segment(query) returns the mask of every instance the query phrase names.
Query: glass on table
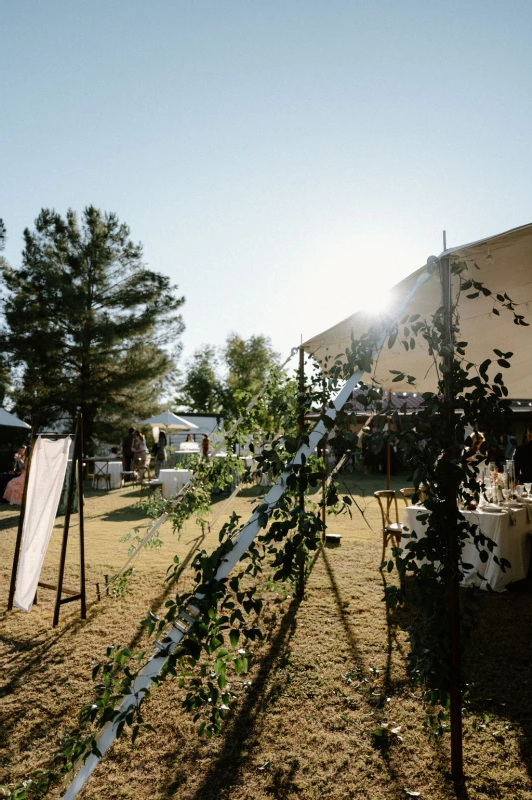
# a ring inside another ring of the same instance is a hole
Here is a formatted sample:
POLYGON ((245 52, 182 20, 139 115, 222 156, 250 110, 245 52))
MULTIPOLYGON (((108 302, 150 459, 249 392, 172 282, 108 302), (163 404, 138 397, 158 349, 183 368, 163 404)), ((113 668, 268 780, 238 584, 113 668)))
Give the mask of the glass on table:
POLYGON ((505 503, 506 502, 507 502, 509 498, 511 493, 510 489, 508 489, 504 488, 502 491, 505 503))
POLYGON ((530 495, 531 490, 532 486, 532 483, 524 483, 524 487, 526 491, 527 495, 530 495))
POLYGON ((515 488, 515 492, 517 496, 518 500, 521 500, 524 490, 524 486, 520 484, 517 484, 515 488))

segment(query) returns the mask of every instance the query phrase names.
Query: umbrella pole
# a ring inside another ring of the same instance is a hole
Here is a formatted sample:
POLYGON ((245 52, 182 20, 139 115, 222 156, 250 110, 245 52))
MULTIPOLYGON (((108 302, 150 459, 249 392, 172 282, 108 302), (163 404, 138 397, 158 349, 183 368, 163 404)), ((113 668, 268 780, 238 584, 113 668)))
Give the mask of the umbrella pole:
MULTIPOLYGON (((448 596, 450 651, 450 716, 451 738, 451 770, 453 779, 458 782, 463 780, 462 704, 461 687, 461 662, 458 566, 459 555, 456 534, 456 525, 450 524, 448 538, 449 576, 448 596)), ((452 402, 453 398, 451 382, 454 357, 452 327, 451 276, 449 256, 441 259, 440 265, 442 302, 447 339, 448 353, 443 359, 446 367, 443 380, 444 400, 447 415, 452 415, 453 436, 450 435, 446 455, 449 459, 453 458, 455 447, 454 438, 454 412, 452 402)), ((449 505, 449 519, 456 517, 457 497, 456 486, 449 484, 447 494, 447 501, 449 505)))

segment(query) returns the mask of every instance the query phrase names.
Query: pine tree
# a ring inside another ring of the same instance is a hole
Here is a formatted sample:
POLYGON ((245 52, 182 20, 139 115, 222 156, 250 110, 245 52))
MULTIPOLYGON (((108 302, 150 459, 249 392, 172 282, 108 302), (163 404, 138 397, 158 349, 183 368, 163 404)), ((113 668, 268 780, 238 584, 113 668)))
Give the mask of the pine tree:
POLYGON ((116 428, 147 415, 156 408, 163 380, 173 367, 173 361, 164 345, 172 342, 175 354, 184 327, 179 310, 184 301, 167 277, 147 269, 142 260, 142 246, 131 241, 129 228, 114 215, 89 206, 85 209, 80 223, 75 212, 69 209, 64 219, 53 210, 43 210, 35 222, 35 231, 24 231, 25 244, 21 268, 11 268, 5 263, 0 267, 6 290, 3 306, 5 320, 0 343, 9 354, 15 370, 14 400, 20 413, 30 414, 34 423, 42 425, 62 417, 72 422, 78 408, 82 411, 84 422, 84 452, 92 452, 95 438, 117 438, 116 428))

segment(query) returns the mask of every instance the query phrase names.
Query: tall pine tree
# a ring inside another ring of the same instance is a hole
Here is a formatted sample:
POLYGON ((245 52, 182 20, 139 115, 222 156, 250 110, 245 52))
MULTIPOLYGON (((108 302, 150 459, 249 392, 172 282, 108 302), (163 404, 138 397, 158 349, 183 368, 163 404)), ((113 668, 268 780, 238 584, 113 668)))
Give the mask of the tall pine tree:
POLYGON ((35 222, 35 231, 24 231, 25 246, 20 269, 4 264, 0 267, 6 291, 3 299, 4 321, 0 344, 10 357, 15 377, 13 393, 17 409, 39 425, 45 425, 59 418, 73 419, 78 408, 82 411, 84 420, 84 451, 92 452, 95 438, 113 439, 124 424, 147 415, 156 407, 164 379, 173 367, 173 361, 164 346, 171 342, 175 350, 184 327, 179 310, 184 301, 167 277, 147 269, 142 261, 142 246, 131 241, 129 228, 112 213, 104 213, 91 206, 86 208, 80 222, 74 211, 68 210, 65 220, 53 210, 43 210, 35 222))

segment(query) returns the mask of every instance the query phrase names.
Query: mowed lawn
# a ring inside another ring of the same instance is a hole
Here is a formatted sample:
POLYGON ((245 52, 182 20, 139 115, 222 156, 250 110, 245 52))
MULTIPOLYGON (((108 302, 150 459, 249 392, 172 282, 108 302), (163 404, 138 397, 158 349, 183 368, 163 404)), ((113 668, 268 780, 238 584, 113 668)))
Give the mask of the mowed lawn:
MULTIPOLYGON (((467 791, 457 794, 449 777, 449 739, 430 740, 422 727, 426 710, 405 677, 406 635, 400 626, 409 616, 403 612, 389 616, 382 600, 384 580, 395 581, 395 573, 385 576, 378 570, 381 549, 380 514, 371 493, 383 487, 382 477, 346 475, 344 488, 352 491, 366 515, 329 517, 330 531, 344 535, 340 547, 323 548, 313 566, 305 599, 300 603, 284 591, 264 587, 266 640, 255 647, 251 673, 230 680, 240 697, 228 715, 223 735, 215 740, 199 740, 190 716, 180 708, 183 694, 172 680, 155 690, 144 715, 157 731, 140 735, 134 746, 125 738, 111 749, 79 797, 95 798, 271 800, 369 798, 373 800, 391 800, 413 796, 434 800, 442 798, 532 798, 532 585, 526 580, 501 596, 471 591, 462 593, 466 611, 475 604, 477 619, 467 644, 465 667, 477 698, 464 720, 467 791), (401 729, 380 747, 371 734, 381 721, 401 729)), ((162 530, 163 548, 143 551, 137 559, 129 597, 96 599, 95 583, 118 570, 127 558, 128 543, 120 541, 127 532, 148 522, 137 507, 138 491, 132 488, 97 493, 87 486, 86 511, 87 621, 79 620, 79 603, 63 606, 59 628, 52 630, 54 592, 40 589, 38 603, 28 615, 18 610, 2 616, 2 759, 0 783, 19 779, 35 768, 45 768, 63 736, 75 728, 77 710, 92 699, 91 670, 111 643, 142 649, 147 643, 138 623, 149 609, 160 611, 173 590, 163 580, 175 552, 184 560, 198 545, 213 550, 223 517, 202 542, 196 524, 189 522, 179 540, 167 524, 162 530)), ((19 511, 3 505, 0 510, 1 607, 5 609, 19 511)), ((56 582, 62 524, 55 528, 41 578, 44 582, 56 582)), ((77 586, 77 514, 71 532, 65 586, 77 586)), ((229 506, 246 520, 253 506, 255 490, 247 490, 229 506)), ((179 583, 190 586, 190 570, 184 571, 179 583)), ((214 504, 214 514, 225 504, 224 496, 214 504)), ((405 484, 405 479, 395 478, 394 489, 405 484)))

